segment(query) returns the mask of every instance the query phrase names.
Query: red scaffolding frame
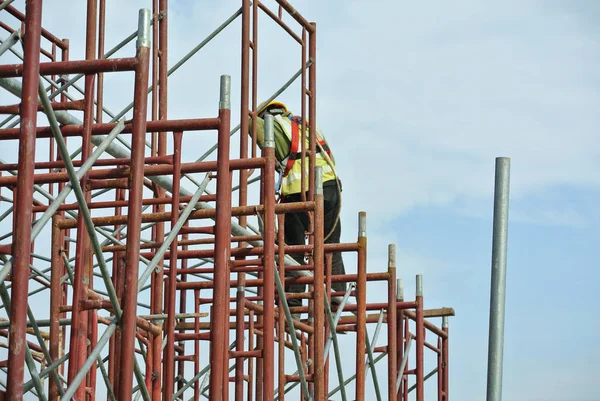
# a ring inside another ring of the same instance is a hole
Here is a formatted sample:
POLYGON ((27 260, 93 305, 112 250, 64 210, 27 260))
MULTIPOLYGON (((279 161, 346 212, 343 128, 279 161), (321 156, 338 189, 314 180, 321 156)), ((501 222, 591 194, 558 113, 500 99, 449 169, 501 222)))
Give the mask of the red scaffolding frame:
POLYGON ((69 60, 69 40, 61 40, 41 27, 42 0, 27 0, 24 14, 4 0, 0 6, 21 24, 20 30, 0 21, 0 26, 12 35, 2 45, 4 52, 17 42, 24 31, 23 64, 0 64, 0 85, 22 99, 18 105, 0 105, 0 113, 18 115, 19 127, 0 127, 0 141, 18 141, 18 162, 0 164, 0 191, 11 205, 1 219, 12 217, 12 233, 1 246, 0 294, 7 318, 0 322, 0 336, 8 337, 7 360, 0 360, 7 382, 0 399, 21 400, 28 391, 43 399, 133 399, 138 396, 146 400, 199 399, 205 394, 210 400, 357 399, 408 400, 413 388, 416 400, 424 401, 425 381, 437 373, 437 400, 448 400, 448 316, 455 314, 451 308, 425 310, 421 275, 416 278, 416 300, 404 301, 401 281, 397 279, 394 245, 390 245, 387 272, 367 272, 366 213, 360 212, 356 243, 326 244, 324 240, 322 180, 316 165, 316 24, 308 21, 285 0, 279 0, 276 12, 259 1, 242 0, 242 8, 215 31, 215 35, 240 15, 242 20, 240 135, 239 157, 231 158, 231 84, 229 76, 221 76, 218 110, 213 117, 170 121, 167 113, 168 77, 177 68, 168 69, 168 0, 152 0, 151 10, 140 10, 134 56, 112 59, 115 49, 105 54, 106 1, 88 0, 85 60, 69 60), (256 151, 256 134, 250 130, 250 120, 256 118, 258 86, 258 18, 263 12, 300 46, 301 67, 283 89, 300 76, 302 121, 308 121, 309 147, 300 149, 309 174, 301 179, 309 188, 301 202, 278 204, 275 195, 275 148, 267 142, 259 155, 256 151), (104 74, 123 71, 134 74, 133 104, 104 123, 104 74), (311 217, 308 245, 284 245, 284 213, 303 210, 311 217), (218 132, 217 145, 198 160, 184 160, 184 139, 206 129, 218 132), (331 253, 356 253, 356 274, 331 275, 331 253), (383 281, 388 291, 385 302, 372 302, 368 289, 383 281), (251 203, 248 189, 253 173, 260 173, 259 199, 251 203), (339 333, 354 344, 352 365, 340 349, 339 333), (29 302, 34 294, 46 294, 48 313, 41 313, 29 302), (284 293, 283 283, 309 284, 307 293, 284 293), (426 348, 436 354, 436 368, 426 375, 424 362, 426 348), (48 158, 36 153, 36 144, 45 139, 51 143, 48 158), (79 100, 68 91, 80 77, 85 81, 79 100), (34 246, 50 221, 49 246, 34 246), (331 282, 348 282, 347 293, 331 293, 331 282), (66 144, 69 137, 81 138, 81 148, 75 152, 66 144), (308 299, 308 305, 289 308, 285 299, 308 299), (309 262, 301 267, 289 254, 305 253, 309 262), (386 360, 385 381, 378 375, 376 362, 386 360), (237 206, 233 198, 233 173, 239 178, 237 206), (375 345, 380 332, 386 326, 385 345, 375 345), (39 125, 37 112, 44 112, 49 125, 39 125), (247 219, 251 216, 261 222, 260 230, 252 227, 247 219), (195 184, 192 191, 182 184, 185 176, 195 184), (83 111, 83 122, 68 112, 83 111), (143 291, 150 305, 142 305, 139 295, 143 291), (430 322, 430 318, 442 318, 441 328, 430 322), (292 320, 291 313, 302 313, 302 321, 292 320), (211 181, 217 190, 214 194, 206 189, 211 181), (51 51, 43 49, 42 38, 50 44, 51 51), (204 160, 215 149, 216 160, 204 160), (285 277, 285 270, 294 272, 296 278, 285 277), (40 63, 40 54, 51 61, 40 63), (123 120, 131 108, 132 118, 123 120), (426 341, 426 332, 436 341, 426 341))

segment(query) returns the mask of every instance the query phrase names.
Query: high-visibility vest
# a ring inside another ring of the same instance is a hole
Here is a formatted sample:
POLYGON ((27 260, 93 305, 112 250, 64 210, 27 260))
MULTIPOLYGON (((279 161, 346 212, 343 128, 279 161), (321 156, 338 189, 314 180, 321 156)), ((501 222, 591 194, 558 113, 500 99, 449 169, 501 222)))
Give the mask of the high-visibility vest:
MULTIPOLYGON (((305 149, 309 150, 309 145, 308 128, 305 135, 300 135, 301 118, 297 117, 284 117, 276 114, 275 119, 287 136, 290 141, 290 151, 287 157, 281 163, 284 167, 281 180, 281 194, 284 196, 301 192, 301 175, 302 167, 301 144, 302 136, 305 140, 305 149)), ((317 145, 316 154, 316 166, 321 166, 323 174, 323 183, 337 178, 334 170, 325 157, 328 157, 333 165, 335 166, 333 157, 321 131, 317 129, 317 140, 321 147, 327 154, 327 156, 323 155, 320 148, 317 145)), ((309 175, 309 157, 306 157, 305 164, 305 186, 304 191, 308 191, 309 185, 308 179, 309 175)))

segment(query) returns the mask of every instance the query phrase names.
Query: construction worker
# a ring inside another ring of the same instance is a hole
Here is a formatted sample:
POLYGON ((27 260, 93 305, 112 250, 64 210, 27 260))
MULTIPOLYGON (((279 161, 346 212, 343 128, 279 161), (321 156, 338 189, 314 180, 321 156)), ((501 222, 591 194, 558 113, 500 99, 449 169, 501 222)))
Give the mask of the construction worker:
MULTIPOLYGON (((268 113, 274 116, 274 130, 275 154, 278 161, 280 177, 279 184, 280 199, 281 203, 297 202, 301 201, 301 123, 301 118, 293 115, 284 104, 278 101, 262 102, 257 109, 256 128, 256 138, 258 146, 262 148, 264 143, 264 115, 268 113)), ((342 185, 336 174, 334 158, 321 131, 317 128, 317 138, 316 165, 322 167, 323 175, 324 217, 324 229, 325 243, 339 243, 341 232, 340 214, 342 185)), ((291 212, 285 214, 285 242, 289 245, 305 245, 305 234, 309 228, 309 219, 306 212, 291 212)), ((332 275, 346 274, 341 253, 336 251, 332 256, 332 275)), ((300 293, 305 291, 305 285, 299 284, 286 286, 286 292, 300 293)), ((333 292, 345 292, 347 285, 343 282, 332 283, 333 292)), ((305 158, 305 193, 308 189, 308 175, 309 157, 305 158)), ((308 124, 305 124, 305 149, 309 149, 309 135, 308 124)), ((288 303, 290 307, 302 305, 302 299, 291 299, 288 303)), ((291 256, 300 264, 305 264, 304 255, 296 255, 291 256)), ((293 276, 286 271, 286 277, 293 276)), ((253 133, 250 127, 249 134, 253 133)), ((294 317, 298 319, 297 313, 294 317)))

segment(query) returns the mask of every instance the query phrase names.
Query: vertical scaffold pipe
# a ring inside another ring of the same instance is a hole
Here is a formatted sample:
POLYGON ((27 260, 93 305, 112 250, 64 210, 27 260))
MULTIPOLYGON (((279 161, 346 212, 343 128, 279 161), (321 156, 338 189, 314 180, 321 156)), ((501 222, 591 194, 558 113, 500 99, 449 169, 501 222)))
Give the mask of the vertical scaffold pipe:
POLYGON ((22 400, 23 396, 27 309, 28 300, 30 244, 31 240, 33 191, 37 113, 37 95, 39 74, 42 2, 37 0, 27 0, 25 21, 26 33, 24 52, 23 90, 21 98, 21 117, 18 162, 18 171, 19 183, 16 190, 16 198, 14 214, 15 230, 13 241, 13 257, 11 303, 10 314, 10 332, 8 356, 7 399, 13 401, 22 400))
POLYGON ((449 401, 448 388, 449 375, 448 372, 448 361, 449 363, 448 354, 448 317, 444 316, 442 319, 442 330, 447 334, 442 340, 442 401, 449 401))
MULTIPOLYGON (((175 324, 176 302, 177 266, 177 256, 178 240, 176 235, 171 244, 166 296, 167 316, 166 326, 164 331, 167 338, 165 357, 163 364, 165 388, 164 392, 168 395, 168 399, 172 398, 174 390, 175 362, 175 324)), ((181 158, 182 132, 175 132, 173 135, 173 160, 174 164, 173 183, 173 188, 171 210, 171 229, 175 231, 175 226, 179 218, 180 183, 181 175, 180 169, 181 165, 181 158)))
MULTIPOLYGON (((85 81, 84 130, 82 140, 82 160, 88 159, 92 152, 91 134, 94 121, 94 89, 96 78, 96 74, 86 74, 85 81)), ((88 289, 93 289, 93 251, 90 237, 85 228, 85 223, 81 212, 78 217, 78 235, 82 234, 82 241, 78 243, 79 253, 83 255, 84 280, 88 283, 83 286, 85 293, 82 299, 88 299, 87 293, 88 289)), ((94 349, 98 340, 98 333, 97 310, 81 311, 80 325, 85 329, 75 331, 85 335, 80 344, 82 352, 79 358, 79 364, 83 364, 87 357, 89 344, 90 349, 94 349)), ((98 28, 98 0, 87 0, 86 41, 86 60, 95 60, 96 40, 96 35, 98 28)), ((86 389, 95 394, 96 374, 88 374, 77 392, 77 398, 84 398, 86 389)), ((91 199, 91 190, 86 189, 87 175, 81 182, 85 200, 89 203, 91 199)), ((95 361, 90 368, 92 372, 96 372, 95 361)))
POLYGON ((366 347, 366 287, 367 283, 366 270, 367 245, 366 226, 366 212, 359 212, 358 253, 357 302, 357 331, 356 354, 356 401, 365 401, 365 366, 364 362, 366 347))
POLYGON ((325 399, 326 389, 325 390, 324 363, 324 290, 324 273, 325 269, 324 246, 324 205, 323 182, 323 174, 322 167, 315 167, 315 199, 314 226, 314 253, 313 257, 314 265, 314 344, 314 399, 319 400, 325 399))
MULTIPOLYGON (((245 296, 245 273, 241 272, 238 276, 238 284, 236 296, 237 309, 236 310, 236 351, 240 352, 244 350, 244 330, 245 308, 243 308, 245 296)), ((235 377, 235 401, 243 401, 244 369, 244 359, 241 355, 236 358, 235 377)))
POLYGON ((390 401, 394 400, 396 396, 397 358, 397 345, 396 341, 397 335, 397 329, 396 325, 397 317, 396 294, 396 248, 395 244, 389 244, 388 249, 388 307, 387 316, 388 338, 388 398, 390 401))
POLYGON ((416 312, 416 386, 417 384, 416 391, 417 391, 416 398, 417 401, 424 401, 424 353, 425 335, 423 305, 423 293, 422 276, 417 274, 416 279, 416 301, 417 305, 416 312))
MULTIPOLYGON (((153 0, 153 7, 155 14, 163 16, 158 21, 158 33, 154 35, 155 40, 158 36, 157 52, 160 56, 157 55, 158 63, 153 64, 153 70, 158 69, 157 81, 159 88, 157 111, 159 120, 167 120, 168 70, 168 0, 153 0)), ((162 368, 162 361, 163 353, 162 344, 163 340, 162 336, 156 336, 153 340, 153 371, 156 376, 152 388, 152 401, 161 401, 163 385, 162 368)), ((152 288, 151 293, 153 298, 153 302, 152 306, 155 313, 162 313, 164 300, 163 273, 163 269, 156 269, 152 276, 152 288)), ((166 132, 158 132, 157 151, 158 156, 166 156, 167 139, 166 132)), ((159 243, 164 240, 164 223, 158 223, 156 227, 156 241, 159 243)), ((157 197, 165 196, 165 189, 157 185, 157 197)), ((162 205, 156 206, 157 212, 164 212, 166 206, 162 205)), ((164 266, 164 260, 161 260, 160 266, 164 266)))
POLYGON ((230 126, 230 75, 221 75, 219 114, 220 123, 218 133, 217 174, 215 242, 213 305, 213 313, 211 317, 210 352, 211 373, 210 377, 209 400, 214 401, 225 400, 224 395, 225 387, 228 383, 227 371, 228 339, 229 327, 228 322, 230 282, 229 266, 231 237, 231 182, 229 153, 230 149, 230 138, 229 134, 230 126))
MULTIPOLYGON (((402 361, 404 357, 404 310, 400 309, 397 313, 396 330, 396 355, 397 355, 396 359, 397 377, 401 377, 404 372, 400 372, 402 361)), ((397 279, 396 286, 396 301, 404 301, 403 280, 401 279, 397 279)), ((404 380, 400 379, 400 386, 397 381, 395 385, 396 393, 396 401, 402 401, 404 398, 404 393, 401 385, 404 380)))
MULTIPOLYGON (((251 17, 250 19, 251 9, 251 4, 250 0, 242 0, 242 34, 241 47, 242 51, 241 60, 241 100, 240 133, 240 159, 248 158, 248 154, 249 108, 249 84, 250 64, 249 59, 251 47, 250 41, 251 17)), ((244 207, 247 203, 248 181, 249 172, 246 168, 239 170, 239 205, 244 207)), ((239 223, 242 227, 246 226, 247 216, 239 216, 239 223)), ((253 59, 257 58, 255 50, 253 53, 253 59)))
POLYGON ((502 401, 502 381, 505 310, 506 272, 508 225, 509 190, 510 184, 510 158, 502 157, 496 158, 494 204, 493 232, 491 285, 488 356, 487 387, 487 401, 502 401))
POLYGON ((139 13, 137 49, 136 57, 138 61, 135 72, 134 102, 132 144, 131 163, 129 181, 129 191, 125 277, 124 290, 122 304, 123 311, 121 325, 121 366, 119 382, 119 400, 131 400, 135 352, 135 348, 138 284, 139 259, 140 247, 142 202, 143 196, 144 159, 146 130, 147 95, 149 64, 150 29, 151 14, 149 9, 141 9, 139 13))
POLYGON ((264 170, 264 201, 265 207, 264 220, 264 253, 263 257, 264 273, 264 286, 263 295, 264 303, 263 358, 263 400, 268 401, 273 399, 274 389, 274 362, 275 358, 274 343, 274 314, 275 274, 277 274, 274 261, 275 247, 275 165, 276 161, 275 156, 274 123, 273 115, 266 115, 265 120, 265 142, 262 156, 266 158, 266 164, 264 170))
MULTIPOLYGON (((61 257, 62 239, 60 230, 57 224, 59 220, 59 216, 55 215, 52 219, 51 244, 52 253, 51 257, 50 316, 50 355, 52 360, 55 361, 61 357, 61 341, 59 320, 60 318, 60 307, 62 303, 63 292, 60 281, 62 274, 62 261, 61 257)), ((58 401, 60 395, 58 386, 53 380, 49 380, 49 401, 58 401)))

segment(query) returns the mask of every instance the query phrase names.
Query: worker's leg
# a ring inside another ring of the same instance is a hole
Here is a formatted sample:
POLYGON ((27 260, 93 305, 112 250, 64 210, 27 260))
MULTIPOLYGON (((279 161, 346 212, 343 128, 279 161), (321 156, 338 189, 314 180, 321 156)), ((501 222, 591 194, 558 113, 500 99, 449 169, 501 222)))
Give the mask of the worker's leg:
MULTIPOLYGON (((341 222, 338 216, 340 204, 340 196, 336 185, 329 185, 324 187, 324 236, 330 235, 325 241, 325 243, 339 243, 341 235, 341 222)), ((345 270, 341 252, 335 252, 332 256, 332 275, 340 275, 345 274, 345 270)), ((342 282, 332 283, 332 289, 336 292, 346 292, 346 283, 342 282)))
MULTIPOLYGON (((287 245, 305 245, 305 233, 308 229, 308 217, 306 213, 286 213, 284 224, 285 228, 284 232, 285 236, 285 241, 287 245)), ((301 284, 286 285, 286 292, 297 293, 304 292, 306 286, 301 284)), ((300 201, 300 194, 287 196, 284 203, 300 201)), ((304 258, 304 254, 290 255, 301 265, 305 264, 304 258)), ((288 302, 289 306, 302 306, 302 300, 298 299, 293 299, 288 302)), ((286 271, 286 277, 294 277, 292 274, 286 271)))

